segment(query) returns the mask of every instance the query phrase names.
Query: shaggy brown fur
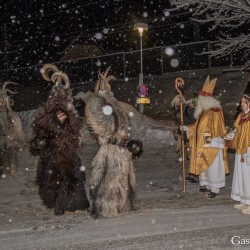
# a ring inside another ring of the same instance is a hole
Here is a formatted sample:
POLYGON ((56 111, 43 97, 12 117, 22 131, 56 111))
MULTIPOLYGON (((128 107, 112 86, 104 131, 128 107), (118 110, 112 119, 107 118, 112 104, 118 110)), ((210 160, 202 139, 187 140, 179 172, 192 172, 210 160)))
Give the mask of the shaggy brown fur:
POLYGON ((92 94, 87 101, 85 111, 87 121, 93 132, 96 136, 100 146, 99 150, 92 163, 92 171, 90 183, 91 212, 94 218, 101 216, 104 217, 115 217, 120 213, 131 210, 131 209, 135 210, 138 208, 136 190, 136 181, 133 166, 132 155, 124 145, 115 145, 117 140, 123 138, 128 139, 129 137, 128 131, 129 123, 127 115, 122 110, 117 101, 109 90, 107 91, 99 91, 99 94, 92 94), (113 112, 110 116, 103 113, 103 107, 107 105, 112 106, 113 112))
POLYGON ((35 122, 34 130, 36 137, 35 141, 46 140, 47 147, 44 148, 37 167, 37 182, 39 186, 39 193, 45 205, 49 208, 55 208, 55 215, 60 215, 64 214, 65 210, 71 211, 88 209, 89 203, 87 198, 84 184, 85 182, 85 172, 80 170, 81 162, 76 150, 79 144, 78 139, 80 135, 81 122, 74 109, 68 109, 67 95, 63 89, 59 87, 53 88, 53 90, 47 102, 38 112, 35 122), (60 123, 56 116, 56 111, 62 110, 67 116, 65 123, 60 123))
MULTIPOLYGON (((7 169, 10 174, 14 174, 16 170, 17 160, 17 155, 18 151, 23 149, 24 145, 24 138, 21 121, 17 114, 11 109, 11 101, 7 94, 8 89, 6 87, 8 83, 6 82, 0 90, 0 172, 4 172, 7 169), (1 164, 3 168, 1 170, 1 164)), ((13 94, 15 92, 9 91, 13 94)))
POLYGON ((135 210, 138 208, 136 194, 136 182, 131 155, 131 153, 125 148, 110 144, 103 144, 100 148, 92 163, 93 168, 90 183, 90 192, 92 203, 91 213, 96 218, 100 216, 105 217, 116 217, 120 213, 131 210, 135 210))

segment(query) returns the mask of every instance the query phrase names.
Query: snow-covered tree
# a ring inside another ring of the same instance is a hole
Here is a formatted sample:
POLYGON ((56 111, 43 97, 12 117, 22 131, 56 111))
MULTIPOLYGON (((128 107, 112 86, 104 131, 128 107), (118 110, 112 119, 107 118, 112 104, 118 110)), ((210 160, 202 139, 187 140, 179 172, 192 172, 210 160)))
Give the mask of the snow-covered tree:
MULTIPOLYGON (((250 21, 250 0, 169 0, 175 9, 192 9, 193 15, 193 20, 201 24, 210 22, 213 24, 210 30, 219 29, 219 34, 217 43, 218 47, 216 50, 210 51, 211 56, 221 57, 229 54, 237 50, 244 51, 244 57, 248 58, 250 53, 250 27, 249 29, 250 21)), ((245 66, 250 66, 250 61, 248 60, 245 66)))

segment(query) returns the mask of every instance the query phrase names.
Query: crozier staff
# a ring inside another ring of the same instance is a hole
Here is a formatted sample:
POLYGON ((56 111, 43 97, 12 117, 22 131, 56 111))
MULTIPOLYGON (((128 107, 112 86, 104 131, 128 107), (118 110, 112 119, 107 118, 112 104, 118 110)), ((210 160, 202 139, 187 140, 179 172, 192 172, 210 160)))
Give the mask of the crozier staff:
MULTIPOLYGON (((184 120, 183 119, 183 100, 184 98, 180 89, 178 88, 183 87, 184 83, 184 80, 181 78, 177 78, 175 81, 175 87, 179 95, 180 114, 180 125, 182 128, 184 120)), ((183 188, 183 192, 186 192, 186 186, 185 169, 185 147, 184 136, 184 132, 185 131, 181 130, 181 156, 182 162, 181 160, 182 166, 182 174, 183 188)))

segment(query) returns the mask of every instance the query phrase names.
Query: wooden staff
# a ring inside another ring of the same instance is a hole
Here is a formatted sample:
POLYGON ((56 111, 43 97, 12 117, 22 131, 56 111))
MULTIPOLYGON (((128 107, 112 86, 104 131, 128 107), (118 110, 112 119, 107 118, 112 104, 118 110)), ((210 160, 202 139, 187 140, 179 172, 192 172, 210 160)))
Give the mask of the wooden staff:
MULTIPOLYGON (((175 87, 179 95, 180 99, 180 123, 181 129, 184 124, 183 118, 183 96, 181 90, 180 91, 179 87, 183 87, 184 83, 184 81, 183 79, 179 77, 180 78, 176 78, 175 83, 175 87)), ((182 172, 183 188, 183 192, 186 192, 186 186, 185 169, 185 149, 184 136, 184 132, 182 128, 181 131, 181 140, 182 158, 182 172)))

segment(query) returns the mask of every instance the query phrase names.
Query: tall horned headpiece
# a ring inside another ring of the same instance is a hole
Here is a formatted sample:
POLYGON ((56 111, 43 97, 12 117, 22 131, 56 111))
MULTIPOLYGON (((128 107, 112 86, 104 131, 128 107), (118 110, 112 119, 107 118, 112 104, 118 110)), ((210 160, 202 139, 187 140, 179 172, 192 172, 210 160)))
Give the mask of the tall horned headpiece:
POLYGON ((100 90, 101 91, 105 91, 103 90, 111 91, 111 87, 109 83, 110 80, 114 80, 116 79, 113 75, 109 75, 107 78, 108 72, 109 71, 111 67, 107 67, 109 68, 103 73, 100 72, 100 68, 99 70, 99 74, 98 78, 99 77, 96 84, 95 89, 95 93, 98 94, 100 90))
POLYGON ((202 89, 199 94, 199 95, 204 96, 213 96, 213 92, 217 81, 217 78, 214 79, 210 81, 209 76, 208 76, 204 84, 202 89))
POLYGON ((52 81, 56 86, 60 84, 62 84, 62 80, 64 83, 64 87, 65 89, 69 89, 70 85, 69 79, 67 75, 58 69, 57 66, 50 64, 44 64, 41 71, 43 78, 47 81, 52 81))

